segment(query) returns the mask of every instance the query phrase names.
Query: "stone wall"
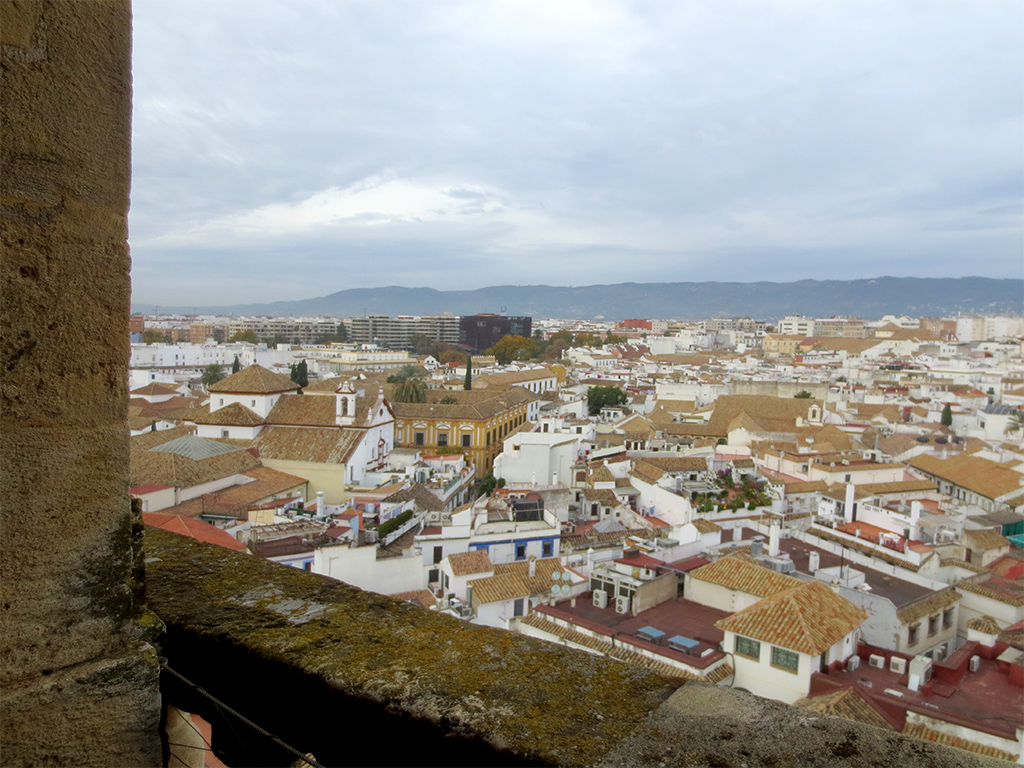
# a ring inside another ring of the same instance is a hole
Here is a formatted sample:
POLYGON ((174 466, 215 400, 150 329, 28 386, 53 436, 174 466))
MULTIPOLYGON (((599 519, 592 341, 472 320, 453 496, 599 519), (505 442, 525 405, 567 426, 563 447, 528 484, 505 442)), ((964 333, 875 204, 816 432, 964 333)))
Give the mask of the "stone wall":
POLYGON ((2 164, 0 195, 3 255, 0 306, 0 407, 0 591, 3 597, 0 624, 0 740, 4 765, 160 765, 158 667, 145 635, 159 623, 142 609, 141 528, 129 502, 126 416, 130 266, 126 237, 130 168, 131 72, 131 8, 128 2, 42 2, 0 1, 2 164))
MULTIPOLYGON (((155 529, 146 530, 148 591, 151 606, 168 625, 165 650, 170 666, 302 753, 311 753, 322 765, 419 765, 694 766, 845 766, 965 768, 1001 764, 967 753, 703 683, 678 684, 642 668, 499 629, 478 626, 306 572, 155 529)), ((288 765, 292 758, 265 745, 239 721, 225 721, 209 702, 169 680, 168 702, 214 720, 213 747, 226 753, 231 764, 251 764, 256 749, 264 765, 288 765)))

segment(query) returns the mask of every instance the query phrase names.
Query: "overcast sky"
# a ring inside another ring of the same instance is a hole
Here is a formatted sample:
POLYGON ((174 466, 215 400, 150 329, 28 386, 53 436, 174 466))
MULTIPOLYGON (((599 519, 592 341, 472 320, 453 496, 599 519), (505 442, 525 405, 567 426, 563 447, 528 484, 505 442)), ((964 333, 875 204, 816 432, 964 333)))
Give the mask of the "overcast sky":
POLYGON ((309 298, 348 288, 393 285, 467 289, 500 284, 585 285, 620 282, 842 279, 888 275, 1021 277, 1024 272, 1024 8, 1020 0, 806 0, 669 0, 665 2, 297 0, 134 0, 134 164, 130 232, 135 302, 189 306, 309 298))

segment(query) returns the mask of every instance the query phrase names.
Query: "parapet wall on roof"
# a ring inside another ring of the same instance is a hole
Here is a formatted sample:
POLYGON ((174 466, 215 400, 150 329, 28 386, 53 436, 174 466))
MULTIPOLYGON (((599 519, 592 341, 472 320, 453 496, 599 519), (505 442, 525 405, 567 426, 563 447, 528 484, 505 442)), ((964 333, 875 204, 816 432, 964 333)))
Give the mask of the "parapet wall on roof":
MULTIPOLYGON (((147 532, 148 600, 169 628, 164 652, 171 666, 324 765, 357 763, 396 765, 523 764, 625 766, 806 766, 979 766, 999 763, 860 724, 799 710, 738 691, 692 682, 680 687, 660 675, 594 655, 509 632, 473 625, 322 577, 150 528, 147 532)), ((238 763, 246 763, 245 745, 231 738, 230 728, 214 726, 214 747, 228 750, 238 763)), ((167 690, 171 702, 196 711, 202 702, 182 700, 181 691, 167 690)))

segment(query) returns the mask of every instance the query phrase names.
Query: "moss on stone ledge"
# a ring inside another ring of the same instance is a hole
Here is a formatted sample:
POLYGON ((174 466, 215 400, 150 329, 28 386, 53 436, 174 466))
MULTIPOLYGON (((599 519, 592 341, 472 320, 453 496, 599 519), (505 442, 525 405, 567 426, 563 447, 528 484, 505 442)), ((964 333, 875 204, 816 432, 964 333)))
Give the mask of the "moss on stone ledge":
MULTIPOLYGON (((212 640, 219 648, 232 647, 299 678, 307 675, 327 683, 326 691, 436 726, 439 731, 489 745, 525 761, 568 766, 586 765, 847 766, 964 766, 996 764, 960 751, 906 738, 849 721, 809 713, 735 691, 692 682, 682 686, 649 671, 520 635, 470 624, 329 579, 154 529, 146 530, 148 603, 172 631, 212 640)), ((330 701, 309 701, 309 708, 331 707, 330 701)), ((224 658, 223 666, 245 667, 224 658)))

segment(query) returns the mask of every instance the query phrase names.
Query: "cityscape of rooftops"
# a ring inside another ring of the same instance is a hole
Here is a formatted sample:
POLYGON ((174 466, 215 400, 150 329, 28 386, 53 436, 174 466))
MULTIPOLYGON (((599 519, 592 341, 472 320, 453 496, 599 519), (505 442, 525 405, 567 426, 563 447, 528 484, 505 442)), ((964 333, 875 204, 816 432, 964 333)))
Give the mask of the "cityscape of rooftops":
POLYGON ((409 603, 448 622, 500 628, 653 672, 677 687, 694 680, 1012 763, 1024 760, 1024 84, 1021 3, 601 2, 134 2, 132 235, 133 299, 128 419, 131 487, 147 525, 409 603))

